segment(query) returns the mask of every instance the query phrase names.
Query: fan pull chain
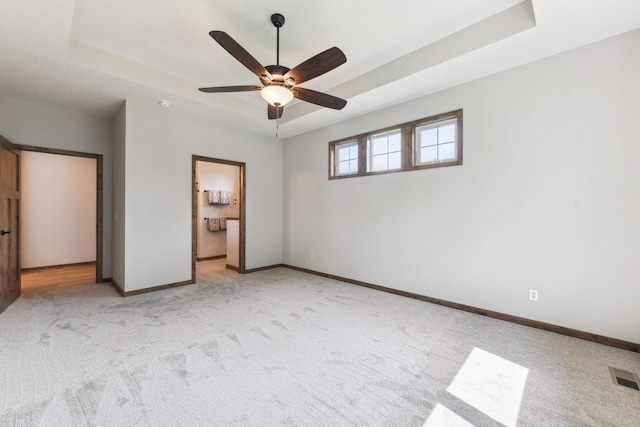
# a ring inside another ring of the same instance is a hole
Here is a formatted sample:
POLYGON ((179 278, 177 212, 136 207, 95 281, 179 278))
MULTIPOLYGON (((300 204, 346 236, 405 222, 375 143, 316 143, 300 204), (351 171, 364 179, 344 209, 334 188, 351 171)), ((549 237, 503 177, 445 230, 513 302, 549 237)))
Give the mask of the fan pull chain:
POLYGON ((279 122, 280 121, 276 120, 276 132, 275 137, 278 138, 279 136, 279 122))

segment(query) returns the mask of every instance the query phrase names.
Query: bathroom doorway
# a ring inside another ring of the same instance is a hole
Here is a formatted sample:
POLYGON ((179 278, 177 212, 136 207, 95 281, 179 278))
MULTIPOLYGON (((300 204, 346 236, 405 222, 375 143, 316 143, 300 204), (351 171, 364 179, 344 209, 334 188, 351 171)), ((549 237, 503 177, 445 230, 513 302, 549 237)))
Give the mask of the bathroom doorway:
POLYGON ((220 274, 227 274, 233 271, 244 273, 245 187, 245 163, 193 155, 192 164, 193 188, 192 219, 192 255, 193 277, 199 280, 205 280, 220 274))

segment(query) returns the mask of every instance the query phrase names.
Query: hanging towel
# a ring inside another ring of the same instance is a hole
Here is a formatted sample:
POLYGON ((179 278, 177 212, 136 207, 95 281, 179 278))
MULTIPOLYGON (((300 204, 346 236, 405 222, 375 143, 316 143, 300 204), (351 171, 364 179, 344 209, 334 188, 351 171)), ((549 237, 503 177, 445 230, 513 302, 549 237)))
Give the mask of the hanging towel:
POLYGON ((208 218, 207 221, 207 227, 208 231, 213 232, 220 231, 220 223, 219 218, 208 218))
POLYGON ((217 205, 221 204, 221 195, 219 190, 209 190, 209 204, 212 205, 217 205))
POLYGON ((222 231, 227 229, 227 218, 223 216, 219 218, 219 222, 220 230, 222 231))
POLYGON ((221 195, 221 204, 225 205, 229 205, 230 203, 231 192, 227 191, 220 191, 221 195))

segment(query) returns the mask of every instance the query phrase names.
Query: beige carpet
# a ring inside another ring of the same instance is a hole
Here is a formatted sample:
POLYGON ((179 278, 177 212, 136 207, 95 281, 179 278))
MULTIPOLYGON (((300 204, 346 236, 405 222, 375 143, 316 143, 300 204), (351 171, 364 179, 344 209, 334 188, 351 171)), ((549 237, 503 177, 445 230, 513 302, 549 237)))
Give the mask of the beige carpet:
POLYGON ((247 275, 221 272, 215 279, 189 286, 122 299, 110 285, 89 285, 23 296, 0 317, 0 426, 422 426, 433 412, 430 425, 440 425, 447 420, 479 426, 509 425, 528 426, 640 426, 640 392, 612 384, 608 365, 640 373, 640 355, 633 353, 281 268, 247 275))

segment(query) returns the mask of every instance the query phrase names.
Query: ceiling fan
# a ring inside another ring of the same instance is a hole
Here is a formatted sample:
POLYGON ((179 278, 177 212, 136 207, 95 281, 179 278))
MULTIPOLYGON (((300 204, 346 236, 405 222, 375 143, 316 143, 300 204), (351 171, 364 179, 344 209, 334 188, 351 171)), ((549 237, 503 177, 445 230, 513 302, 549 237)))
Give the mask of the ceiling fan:
POLYGON ((346 62, 346 56, 339 48, 333 47, 322 52, 290 69, 279 64, 279 29, 285 24, 285 17, 277 12, 271 16, 271 22, 277 29, 277 44, 276 65, 263 66, 241 46, 227 34, 222 31, 212 31, 208 34, 235 58, 259 78, 262 85, 231 86, 200 88, 200 91, 210 93, 256 91, 261 91, 261 95, 268 103, 268 119, 279 119, 283 113, 284 105, 294 98, 321 106, 339 110, 345 106, 347 101, 325 93, 299 87, 297 85, 321 75, 341 65, 346 62))

